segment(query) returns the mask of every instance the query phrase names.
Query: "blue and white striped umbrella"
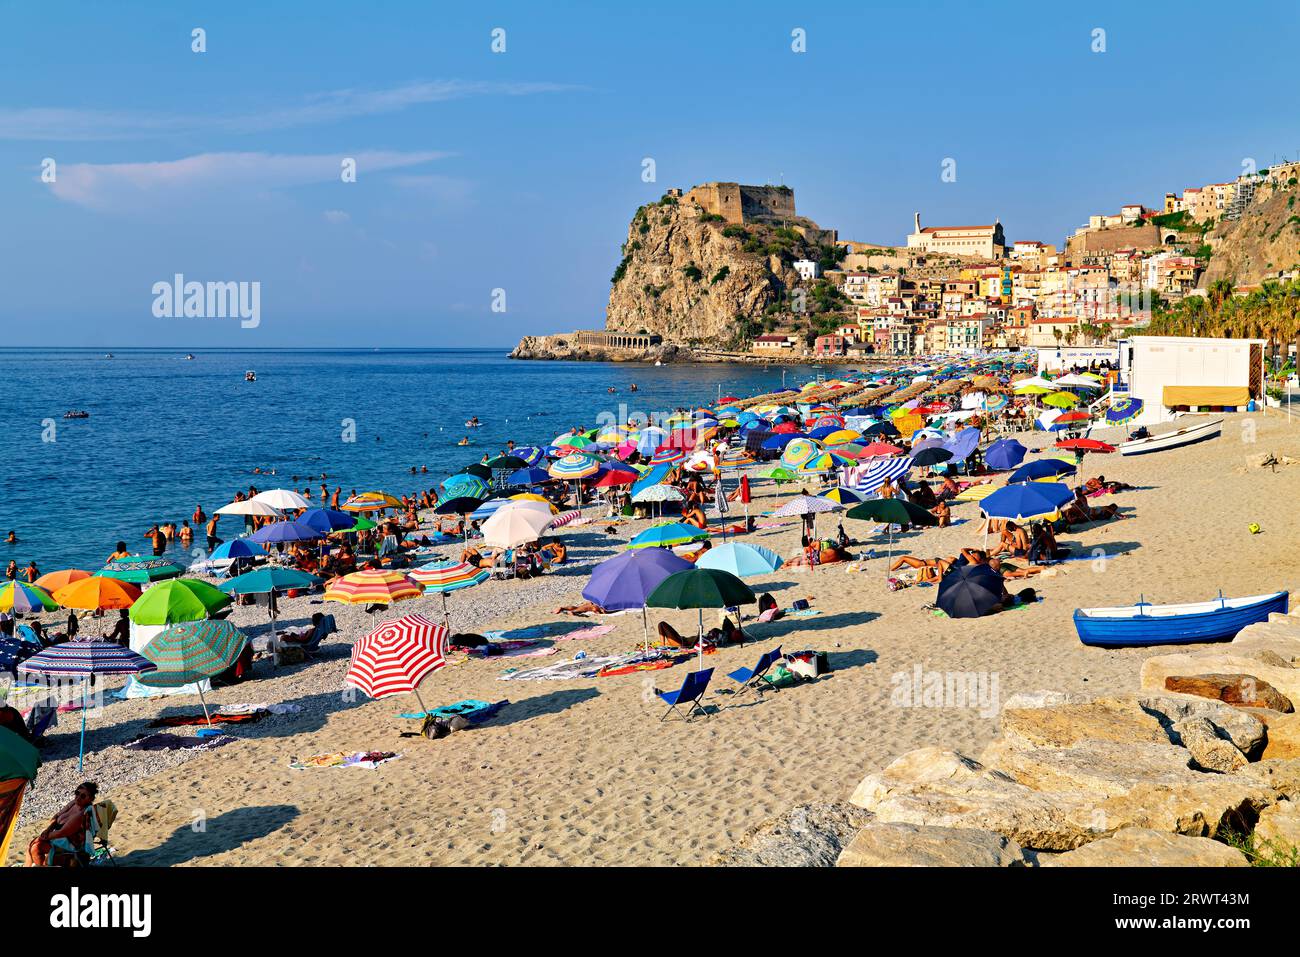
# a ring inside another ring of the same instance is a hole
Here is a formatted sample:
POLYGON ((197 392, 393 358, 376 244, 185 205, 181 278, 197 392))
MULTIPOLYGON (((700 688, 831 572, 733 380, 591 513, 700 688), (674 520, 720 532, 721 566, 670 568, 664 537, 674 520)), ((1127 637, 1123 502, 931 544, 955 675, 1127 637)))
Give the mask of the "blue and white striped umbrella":
POLYGON ((859 476, 853 490, 860 493, 867 494, 873 493, 885 484, 886 480, 891 481, 907 473, 912 466, 913 460, 910 456, 885 459, 877 462, 859 476))

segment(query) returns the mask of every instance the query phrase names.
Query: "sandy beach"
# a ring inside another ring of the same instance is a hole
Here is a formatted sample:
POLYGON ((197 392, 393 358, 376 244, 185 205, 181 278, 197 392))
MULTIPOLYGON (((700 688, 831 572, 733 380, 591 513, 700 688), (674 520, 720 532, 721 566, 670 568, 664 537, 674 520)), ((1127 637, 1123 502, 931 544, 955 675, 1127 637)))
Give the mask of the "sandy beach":
MULTIPOLYGON (((85 770, 76 772, 76 716, 64 715, 52 736, 9 854, 12 865, 45 816, 64 804, 78 779, 97 780, 121 812, 112 834, 119 861, 131 865, 478 864, 706 864, 763 821, 801 802, 845 800, 861 779, 905 751, 929 744, 974 753, 997 732, 997 704, 1014 694, 1042 689, 1102 694, 1135 691, 1146 649, 1102 650, 1080 645, 1070 618, 1077 607, 1133 603, 1139 595, 1163 603, 1262 593, 1294 586, 1296 565, 1289 544, 1300 532, 1300 518, 1284 504, 1300 495, 1300 468, 1259 469, 1247 462, 1265 451, 1300 457, 1300 425, 1273 414, 1226 417, 1221 439, 1148 457, 1088 456, 1081 472, 1136 486, 1112 497, 1125 517, 1060 536, 1076 557, 1031 581, 1042 601, 982 619, 954 620, 930 612, 934 587, 887 588, 883 538, 864 522, 845 521, 846 531, 882 556, 851 570, 840 564, 749 579, 756 594, 770 592, 784 608, 805 597, 816 614, 750 626, 751 643, 706 657, 715 670, 707 719, 667 722, 652 688, 677 688, 694 661, 660 672, 572 680, 502 681, 504 671, 632 650, 643 634, 636 612, 582 620, 554 614, 557 605, 577 601, 593 564, 615 554, 647 522, 623 522, 610 537, 599 520, 566 532, 571 562, 550 575, 526 582, 491 582, 448 596, 454 631, 505 632, 551 622, 614 627, 600 638, 555 641, 556 654, 544 657, 469 659, 462 655, 427 678, 420 691, 429 706, 467 699, 511 701, 495 720, 439 740, 400 736, 419 724, 397 716, 418 706, 410 696, 373 701, 341 689, 351 644, 374 621, 359 608, 301 598, 282 602, 281 620, 291 628, 319 610, 335 614, 341 631, 325 641, 320 661, 278 669, 261 658, 255 681, 213 691, 209 704, 286 703, 303 709, 232 729, 230 742, 203 752, 133 752, 120 747, 160 715, 198 712, 197 699, 177 698, 114 702, 90 720, 85 770), (786 650, 815 649, 829 653, 831 675, 732 705, 726 675, 779 644, 786 650), (917 670, 978 673, 995 694, 987 707, 906 707, 892 693, 917 670), (326 751, 396 750, 402 757, 375 768, 290 769, 290 761, 326 751)), ((953 527, 910 532, 893 546, 928 559, 980 544, 977 504, 955 505, 953 527)), ((799 549, 798 520, 742 537, 787 557, 799 549)), ((799 490, 755 479, 751 515, 774 507, 799 490)), ((239 606, 230 619, 253 636, 265 629, 265 610, 239 606)), ((442 602, 434 595, 396 605, 387 615, 418 611, 440 618, 442 602)), ((695 612, 654 612, 684 632, 695 629, 695 612)), ((1047 447, 1055 436, 1040 432, 1019 436, 1031 449, 1047 447)), ((833 530, 836 517, 826 516, 818 529, 833 530)))

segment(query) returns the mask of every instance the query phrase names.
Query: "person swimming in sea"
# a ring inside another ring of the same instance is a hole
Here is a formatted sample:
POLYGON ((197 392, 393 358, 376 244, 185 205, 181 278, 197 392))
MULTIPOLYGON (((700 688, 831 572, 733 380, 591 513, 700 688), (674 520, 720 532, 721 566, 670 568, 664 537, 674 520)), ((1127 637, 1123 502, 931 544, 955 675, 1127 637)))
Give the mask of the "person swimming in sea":
POLYGON ((459 446, 470 446, 470 441, 468 436, 464 436, 457 444, 459 446))
POLYGON ((7 535, 5 540, 7 544, 18 544, 18 538, 14 530, 10 530, 7 535))

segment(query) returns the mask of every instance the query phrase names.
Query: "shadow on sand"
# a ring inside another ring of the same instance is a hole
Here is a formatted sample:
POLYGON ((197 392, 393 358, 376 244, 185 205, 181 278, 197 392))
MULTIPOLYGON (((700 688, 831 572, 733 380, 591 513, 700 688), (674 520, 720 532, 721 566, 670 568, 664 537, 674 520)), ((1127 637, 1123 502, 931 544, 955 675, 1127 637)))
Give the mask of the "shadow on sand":
POLYGON ((223 813, 203 822, 202 830, 195 830, 196 825, 186 824, 179 827, 158 847, 135 850, 116 858, 119 864, 126 865, 156 867, 168 867, 216 855, 270 835, 295 819, 300 813, 298 808, 290 805, 265 806, 240 808, 223 813))

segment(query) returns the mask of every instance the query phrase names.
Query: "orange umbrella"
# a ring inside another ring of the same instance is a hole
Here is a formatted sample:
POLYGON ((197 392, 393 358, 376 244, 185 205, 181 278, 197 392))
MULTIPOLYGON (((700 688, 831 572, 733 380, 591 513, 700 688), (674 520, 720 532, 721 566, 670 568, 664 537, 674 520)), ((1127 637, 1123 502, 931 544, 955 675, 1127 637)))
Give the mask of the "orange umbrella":
POLYGON ((127 609, 141 596, 141 590, 133 584, 112 578, 95 575, 72 582, 60 589, 51 597, 65 607, 83 610, 127 609))
POLYGON ((373 569, 369 569, 342 576, 328 585, 323 596, 325 600, 339 601, 351 604, 385 604, 417 597, 423 594, 424 588, 398 572, 373 569))
POLYGON ((66 569, 47 573, 39 577, 34 583, 52 593, 74 582, 91 577, 89 572, 79 569, 66 569))

